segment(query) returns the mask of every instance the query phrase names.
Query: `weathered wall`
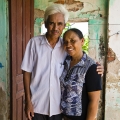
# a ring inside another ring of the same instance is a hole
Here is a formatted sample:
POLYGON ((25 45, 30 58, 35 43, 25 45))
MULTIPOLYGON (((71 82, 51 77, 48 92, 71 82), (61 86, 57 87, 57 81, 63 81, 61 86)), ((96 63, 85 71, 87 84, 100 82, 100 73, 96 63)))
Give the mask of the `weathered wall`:
POLYGON ((90 47, 89 53, 93 58, 98 60, 99 58, 103 56, 103 54, 97 54, 101 52, 99 48, 100 40, 101 36, 103 38, 103 42, 102 44, 103 46, 104 42, 107 38, 106 36, 107 32, 107 18, 108 2, 103 0, 99 1, 100 0, 83 0, 79 1, 75 0, 40 0, 35 0, 35 9, 34 14, 35 12, 34 20, 35 18, 34 30, 34 34, 35 36, 40 34, 41 29, 41 25, 43 22, 44 10, 45 12, 46 7, 50 5, 51 4, 55 3, 59 3, 64 4, 64 5, 68 10, 70 15, 69 20, 69 21, 74 22, 86 22, 86 20, 89 24, 89 36, 92 43, 92 45, 90 42, 90 47), (93 52, 96 51, 96 53, 93 52))
MULTIPOLYGON (((70 15, 69 20, 69 21, 74 22, 85 22, 87 21, 89 25, 89 36, 90 40, 89 47, 89 55, 94 59, 98 61, 99 59, 104 65, 105 53, 105 42, 107 39, 107 19, 108 1, 106 0, 48 0, 35 0, 35 12, 34 20, 35 18, 34 30, 34 34, 35 36, 40 34, 41 29, 41 25, 43 22, 43 18, 44 12, 47 6, 54 3, 63 4, 68 10, 70 15)), ((104 95, 105 94, 101 94, 101 98, 100 103, 98 115, 98 120, 102 120, 104 116, 102 112, 103 112, 103 103, 102 98, 104 95)))
POLYGON ((9 42, 8 35, 9 37, 8 30, 9 29, 8 22, 8 1, 6 0, 0 0, 0 120, 9 120, 9 108, 10 104, 9 102, 10 98, 9 81, 8 77, 9 79, 9 42))
MULTIPOLYGON (((120 110, 120 19, 119 12, 120 14, 119 0, 83 0, 79 1, 75 0, 34 0, 35 4, 35 12, 34 21, 35 19, 34 31, 35 35, 41 34, 40 33, 40 26, 43 21, 44 10, 45 10, 48 5, 55 3, 53 2, 64 4, 69 11, 70 15, 70 17, 69 21, 81 22, 88 21, 89 25, 89 36, 90 40, 89 51, 89 55, 93 58, 97 60, 100 58, 102 62, 104 62, 105 46, 105 44, 107 41, 106 35, 108 31, 108 44, 107 65, 106 83, 105 100, 105 111, 103 111, 102 104, 102 100, 101 98, 98 117, 98 120, 103 120, 103 116, 102 112, 106 113, 105 114, 105 120, 119 120, 120 110), (108 3, 109 5, 109 12, 107 15, 108 3), (109 20, 107 23, 107 17, 109 14, 109 20)), ((9 109, 10 91, 9 86, 10 88, 9 73, 9 47, 8 28, 9 30, 8 23, 8 1, 6 0, 0 0, 0 120, 9 120, 9 109)))
POLYGON ((119 120, 120 118, 120 19, 119 12, 120 14, 119 0, 109 0, 109 12, 108 31, 108 49, 107 62, 107 66, 106 83, 106 94, 105 103, 106 101, 105 108, 105 120, 119 120))

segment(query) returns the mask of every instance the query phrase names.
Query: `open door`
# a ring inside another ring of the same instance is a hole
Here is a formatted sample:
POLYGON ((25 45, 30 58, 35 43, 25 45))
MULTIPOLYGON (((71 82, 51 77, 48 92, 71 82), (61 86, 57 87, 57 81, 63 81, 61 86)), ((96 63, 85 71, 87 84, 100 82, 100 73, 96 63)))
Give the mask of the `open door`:
POLYGON ((22 71, 20 68, 26 45, 28 41, 33 35, 33 31, 34 17, 33 12, 34 14, 34 0, 11 0, 9 1, 10 7, 9 5, 10 11, 9 9, 10 13, 10 49, 11 49, 10 52, 11 59, 10 63, 11 73, 11 120, 25 120, 24 107, 24 93, 23 80, 23 76, 22 71))

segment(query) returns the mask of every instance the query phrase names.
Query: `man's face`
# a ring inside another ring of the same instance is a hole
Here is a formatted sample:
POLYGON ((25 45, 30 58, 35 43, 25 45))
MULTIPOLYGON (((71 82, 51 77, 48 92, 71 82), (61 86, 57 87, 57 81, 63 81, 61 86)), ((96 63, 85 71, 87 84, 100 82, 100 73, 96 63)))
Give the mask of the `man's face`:
POLYGON ((53 38, 57 38, 61 35, 63 30, 65 27, 64 17, 63 14, 59 13, 55 13, 55 14, 49 16, 47 22, 46 21, 45 26, 47 30, 47 34, 48 36, 53 38))

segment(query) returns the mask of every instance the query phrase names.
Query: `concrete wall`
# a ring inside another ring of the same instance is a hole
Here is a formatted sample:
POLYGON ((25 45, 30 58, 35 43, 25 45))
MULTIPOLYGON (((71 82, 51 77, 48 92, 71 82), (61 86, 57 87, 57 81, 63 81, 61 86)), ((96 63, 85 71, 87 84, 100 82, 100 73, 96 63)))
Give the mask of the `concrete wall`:
MULTIPOLYGON (((94 59, 97 61, 101 61, 103 65, 104 64, 105 56, 105 43, 107 40, 107 19, 108 13, 107 15, 108 7, 108 1, 106 0, 68 0, 35 0, 35 12, 34 21, 35 19, 34 30, 34 34, 35 36, 40 34, 41 30, 41 25, 43 22, 43 18, 44 12, 47 6, 54 3, 63 4, 68 10, 70 15, 69 20, 71 22, 88 22, 90 43, 89 44, 89 55, 94 59)), ((104 105, 103 100, 104 92, 102 92, 99 107, 98 116, 98 120, 102 120, 104 117, 104 105)))
POLYGON ((119 0, 109 0, 109 11, 108 16, 109 14, 108 27, 108 49, 107 62, 107 66, 106 83, 106 92, 105 97, 106 95, 105 102, 106 102, 105 107, 105 120, 119 120, 120 118, 120 18, 119 14, 120 14, 119 0))
MULTIPOLYGON (((43 21, 44 10, 45 10, 47 6, 56 2, 56 3, 60 3, 65 5, 65 7, 69 10, 70 16, 69 21, 76 22, 85 22, 87 21, 89 25, 89 36, 90 40, 89 49, 89 55, 93 58, 98 61, 100 58, 100 60, 104 65, 105 55, 106 53, 107 55, 107 71, 105 71, 105 74, 106 82, 104 78, 103 82, 107 86, 103 86, 105 90, 101 95, 102 96, 100 102, 99 110, 98 115, 98 120, 119 120, 120 110, 120 19, 119 12, 120 14, 119 0, 83 0, 79 1, 75 0, 34 0, 35 4, 35 12, 34 20, 35 22, 34 27, 34 31, 35 35, 41 34, 40 33, 41 29, 40 28, 43 21), (104 109, 104 104, 103 99, 102 99, 105 94, 105 112, 104 109), (105 47, 107 46, 108 43, 108 51, 105 51, 105 47), (108 11, 108 7, 109 5, 109 9, 108 11), (108 16, 108 21, 107 19, 108 16), (107 36, 108 33, 108 38, 107 36), (104 116, 105 113, 105 118, 104 116)), ((10 119, 9 115, 10 115, 9 109, 10 110, 10 89, 9 68, 9 30, 8 19, 9 21, 8 14, 8 1, 6 0, 0 0, 0 120, 8 120, 10 119)))
POLYGON ((9 117, 10 113, 9 115, 10 102, 9 104, 10 98, 10 91, 9 86, 10 88, 9 79, 9 39, 8 28, 9 30, 8 22, 9 18, 8 17, 8 1, 6 0, 0 0, 0 120, 9 120, 9 117))

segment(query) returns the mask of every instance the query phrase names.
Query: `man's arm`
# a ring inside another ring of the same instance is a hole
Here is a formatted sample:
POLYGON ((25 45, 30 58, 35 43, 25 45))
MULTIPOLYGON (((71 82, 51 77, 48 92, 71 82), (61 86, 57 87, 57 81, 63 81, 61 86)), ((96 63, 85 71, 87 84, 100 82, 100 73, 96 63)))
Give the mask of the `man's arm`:
POLYGON ((95 91, 91 92, 88 92, 89 102, 87 111, 87 115, 86 120, 95 120, 97 113, 98 109, 98 105, 100 97, 100 91, 95 91))
POLYGON ((23 75, 23 79, 25 94, 25 112, 28 119, 28 120, 32 120, 32 118, 30 118, 34 116, 33 107, 31 101, 31 96, 30 87, 31 73, 24 71, 23 75))

